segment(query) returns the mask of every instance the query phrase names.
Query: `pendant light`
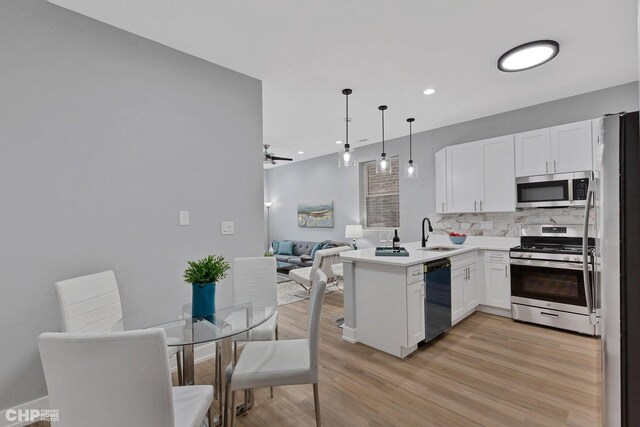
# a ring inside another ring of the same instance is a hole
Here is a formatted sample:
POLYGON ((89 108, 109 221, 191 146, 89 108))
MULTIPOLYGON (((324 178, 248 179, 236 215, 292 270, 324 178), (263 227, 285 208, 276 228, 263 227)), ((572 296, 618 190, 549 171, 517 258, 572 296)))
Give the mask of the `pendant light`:
POLYGON ((346 113, 345 117, 346 131, 345 143, 343 148, 339 152, 338 167, 353 167, 355 164, 354 149, 350 147, 349 140, 349 133, 348 128, 350 119, 348 112, 348 96, 352 93, 352 89, 343 89, 341 93, 345 95, 346 103, 346 113))
POLYGON ((388 108, 386 105, 382 105, 377 108, 381 111, 382 123, 382 152, 380 157, 376 165, 376 173, 386 174, 391 172, 391 162, 387 158, 385 150, 384 125, 384 111, 388 108))
POLYGON ((412 124, 415 120, 415 118, 409 118, 406 120, 409 124, 410 130, 409 140, 410 144, 410 153, 409 160, 405 168, 405 177, 409 179, 413 179, 417 178, 418 173, 418 169, 416 164, 414 164, 412 157, 412 124))

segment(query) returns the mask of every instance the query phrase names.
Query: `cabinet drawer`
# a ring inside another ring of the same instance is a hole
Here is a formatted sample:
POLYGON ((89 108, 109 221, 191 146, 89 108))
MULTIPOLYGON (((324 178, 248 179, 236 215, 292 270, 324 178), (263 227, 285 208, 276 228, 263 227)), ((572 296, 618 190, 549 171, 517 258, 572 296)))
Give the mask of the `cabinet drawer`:
POLYGON ((407 285, 415 283, 423 280, 423 264, 407 267, 406 272, 406 281, 407 285))
POLYGON ((464 267, 466 267, 477 262, 477 252, 475 251, 469 253, 456 256, 450 258, 452 270, 458 269, 464 267))
POLYGON ((503 251, 485 251, 485 262, 490 263, 508 263, 509 261, 509 252, 503 251))

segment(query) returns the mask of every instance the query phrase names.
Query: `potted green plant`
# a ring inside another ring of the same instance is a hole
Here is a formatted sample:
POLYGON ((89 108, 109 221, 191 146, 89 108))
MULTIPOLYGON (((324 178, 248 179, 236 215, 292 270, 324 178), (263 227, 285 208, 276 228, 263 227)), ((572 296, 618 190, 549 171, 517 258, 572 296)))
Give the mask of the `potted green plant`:
POLYGON ((188 261, 188 267, 185 271, 184 278, 186 282, 192 284, 192 317, 201 318, 213 315, 215 311, 215 287, 218 281, 225 278, 230 265, 222 256, 210 255, 197 261, 188 261))

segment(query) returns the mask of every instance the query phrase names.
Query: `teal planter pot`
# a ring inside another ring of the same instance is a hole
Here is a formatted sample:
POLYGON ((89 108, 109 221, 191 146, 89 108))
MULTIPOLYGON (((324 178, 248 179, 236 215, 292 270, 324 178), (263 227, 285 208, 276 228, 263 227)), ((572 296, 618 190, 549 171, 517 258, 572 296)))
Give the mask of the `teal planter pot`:
POLYGON ((215 290, 216 288, 215 283, 206 283, 204 284, 192 283, 192 318, 204 318, 212 316, 215 312, 215 290))

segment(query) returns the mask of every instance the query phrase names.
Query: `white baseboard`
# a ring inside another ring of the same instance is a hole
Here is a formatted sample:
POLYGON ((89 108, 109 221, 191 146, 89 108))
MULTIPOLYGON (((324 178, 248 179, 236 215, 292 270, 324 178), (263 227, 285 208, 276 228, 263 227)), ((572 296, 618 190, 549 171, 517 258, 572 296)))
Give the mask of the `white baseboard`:
POLYGON ((512 313, 510 309, 506 309, 489 306, 483 305, 479 305, 476 310, 486 313, 500 316, 505 317, 512 318, 512 313))
POLYGON ((48 409, 49 407, 48 396, 43 397, 0 412, 0 427, 14 427, 25 426, 38 420, 30 421, 15 421, 11 422, 7 420, 6 413, 11 409, 15 410, 42 409, 48 409))
MULTIPOLYGON (((48 396, 43 397, 0 412, 0 427, 16 427, 25 426, 34 422, 35 421, 9 422, 6 417, 6 412, 11 409, 17 410, 34 409, 49 409, 48 396)), ((194 353, 194 357, 195 363, 197 363, 211 359, 215 356, 215 343, 208 343, 195 348, 194 353)), ((176 371, 176 358, 172 357, 170 361, 172 371, 176 371)))
POLYGON ((357 328, 349 328, 345 326, 344 325, 342 329, 343 331, 342 339, 348 342, 352 343, 356 343, 358 342, 357 335, 357 328))

